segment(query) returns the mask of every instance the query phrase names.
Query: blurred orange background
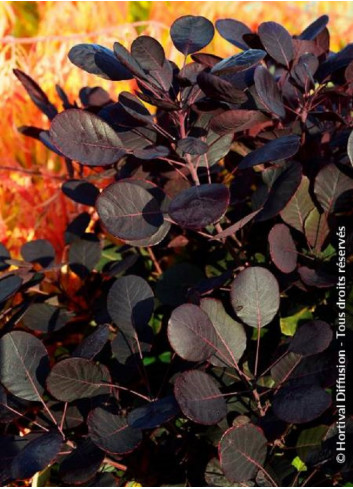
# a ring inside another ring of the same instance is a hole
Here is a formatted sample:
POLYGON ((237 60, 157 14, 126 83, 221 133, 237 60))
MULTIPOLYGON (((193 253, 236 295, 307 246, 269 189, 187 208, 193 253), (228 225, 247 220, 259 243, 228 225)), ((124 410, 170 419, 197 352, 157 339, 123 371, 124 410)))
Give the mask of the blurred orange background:
MULTIPOLYGON (((67 224, 80 210, 80 206, 72 203, 62 196, 60 189, 64 168, 61 159, 47 150, 39 143, 20 134, 16 128, 22 124, 48 128, 48 121, 31 102, 25 91, 12 73, 13 68, 19 68, 36 80, 48 95, 51 101, 61 107, 55 91, 55 84, 60 84, 67 92, 71 100, 76 100, 81 86, 102 86, 108 90, 115 100, 119 92, 127 88, 127 82, 109 82, 85 73, 71 64, 66 54, 73 45, 83 42, 93 42, 112 47, 113 42, 118 40, 128 47, 136 36, 142 33, 154 36, 162 43, 169 58, 178 61, 178 55, 169 38, 169 28, 174 19, 182 15, 191 14, 203 15, 212 21, 229 17, 240 20, 255 30, 261 22, 272 20, 281 23, 293 34, 299 34, 305 27, 322 14, 328 14, 330 18, 331 49, 337 51, 349 42, 353 23, 353 2, 236 2, 232 1, 208 2, 173 2, 169 1, 155 2, 140 1, 130 2, 83 2, 79 1, 15 2, 0 2, 0 104, 1 108, 0 133, 0 240, 16 256, 22 243, 34 238, 48 238, 60 252, 63 246, 63 233, 67 224)), ((224 56, 234 54, 237 49, 225 41, 216 33, 214 40, 206 50, 224 56)))

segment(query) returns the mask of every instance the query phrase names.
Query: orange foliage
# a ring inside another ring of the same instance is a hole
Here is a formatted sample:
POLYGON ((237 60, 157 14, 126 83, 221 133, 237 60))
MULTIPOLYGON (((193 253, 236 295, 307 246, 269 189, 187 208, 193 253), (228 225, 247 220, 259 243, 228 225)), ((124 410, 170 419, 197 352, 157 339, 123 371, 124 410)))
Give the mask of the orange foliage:
MULTIPOLYGON (((55 90, 55 84, 59 83, 68 93, 71 100, 75 99, 81 86, 104 86, 116 99, 118 91, 128 88, 126 82, 114 84, 84 73, 69 62, 66 55, 70 47, 80 42, 94 42, 109 46, 116 40, 120 40, 128 47, 137 34, 137 30, 154 36, 162 42, 169 57, 177 61, 180 57, 169 39, 169 26, 177 16, 193 13, 203 15, 214 21, 220 18, 232 17, 242 21, 254 29, 261 21, 272 20, 282 23, 293 33, 298 33, 319 15, 327 12, 331 17, 330 27, 333 49, 338 49, 348 42, 352 21, 352 2, 191 2, 148 2, 149 19, 129 24, 131 2, 82 2, 78 1, 12 2, 0 2, 0 104, 1 108, 0 131, 0 239, 16 255, 22 243, 33 238, 49 238, 60 252, 63 246, 63 233, 68 221, 81 209, 61 196, 60 186, 64 170, 61 159, 44 148, 41 144, 18 133, 16 127, 22 125, 48 127, 48 121, 33 105, 22 87, 11 72, 13 68, 18 67, 30 75, 40 84, 51 100, 60 106, 55 90), (20 33, 20 38, 11 37, 12 32, 20 33), (30 14, 39 19, 35 25, 30 14), (15 168, 22 171, 11 171, 7 168, 15 168)), ((234 53, 236 49, 217 35, 208 50, 226 56, 234 53)))

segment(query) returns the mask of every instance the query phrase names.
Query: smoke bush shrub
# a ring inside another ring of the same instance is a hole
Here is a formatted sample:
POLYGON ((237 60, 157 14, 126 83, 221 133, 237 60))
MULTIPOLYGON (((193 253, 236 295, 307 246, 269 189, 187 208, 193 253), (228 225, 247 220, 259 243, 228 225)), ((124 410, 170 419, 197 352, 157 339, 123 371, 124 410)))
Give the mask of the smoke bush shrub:
POLYGON ((65 257, 56 257, 52 244, 44 240, 29 241, 21 250, 22 260, 14 260, 2 245, 0 291, 2 325, 0 368, 1 480, 4 484, 28 478, 50 466, 41 476, 52 485, 118 486, 134 480, 146 485, 230 486, 235 485, 282 486, 349 485, 352 481, 352 424, 347 403, 346 462, 336 463, 337 420, 340 415, 335 405, 337 349, 344 348, 336 336, 338 325, 338 265, 345 270, 347 340, 352 337, 352 264, 353 141, 352 136, 353 45, 349 45, 337 53, 330 52, 326 15, 318 19, 300 34, 292 37, 279 23, 263 22, 256 33, 234 19, 216 21, 217 32, 242 52, 224 59, 204 51, 214 36, 214 25, 203 17, 186 16, 174 21, 170 33, 175 47, 186 57, 182 68, 167 59, 160 42, 148 36, 139 36, 128 50, 117 41, 112 50, 97 45, 81 44, 72 48, 68 59, 86 72, 118 82, 135 79, 133 91, 120 93, 116 102, 100 87, 83 87, 77 102, 70 101, 58 86, 64 109, 58 110, 29 75, 14 70, 32 100, 51 121, 49 130, 25 126, 20 131, 37 139, 66 160, 68 176, 61 190, 83 209, 67 228, 65 257))

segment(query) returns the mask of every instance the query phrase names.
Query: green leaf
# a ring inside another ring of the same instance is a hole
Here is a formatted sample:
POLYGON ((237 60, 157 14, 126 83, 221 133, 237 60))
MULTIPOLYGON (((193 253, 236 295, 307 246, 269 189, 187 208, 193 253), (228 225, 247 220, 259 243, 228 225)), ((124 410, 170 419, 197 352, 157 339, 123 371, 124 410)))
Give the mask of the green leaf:
POLYGON ((280 317, 280 325, 281 331, 284 335, 289 336, 293 336, 297 329, 299 321, 314 319, 312 313, 308 307, 304 307, 294 314, 290 316, 286 317, 280 317))

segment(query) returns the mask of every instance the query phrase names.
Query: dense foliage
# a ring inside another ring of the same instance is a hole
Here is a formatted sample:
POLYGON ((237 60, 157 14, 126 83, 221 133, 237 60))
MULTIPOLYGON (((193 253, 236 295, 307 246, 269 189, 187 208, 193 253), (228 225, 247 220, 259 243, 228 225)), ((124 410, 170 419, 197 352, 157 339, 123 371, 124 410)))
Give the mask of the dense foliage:
POLYGON ((331 54, 326 15, 292 38, 281 25, 266 21, 254 32, 234 19, 217 20, 216 30, 242 52, 225 59, 203 52, 214 36, 214 25, 203 17, 186 16, 174 21, 170 32, 173 43, 186 59, 182 68, 167 60, 162 46, 150 36, 139 36, 129 50, 116 41, 113 51, 98 45, 79 44, 70 50, 69 59, 82 70, 115 81, 135 79, 135 93, 120 91, 117 103, 101 88, 81 88, 78 102, 71 102, 61 88, 57 88, 65 109, 60 113, 29 75, 15 71, 33 101, 51 121, 50 131, 30 126, 20 129, 65 158, 68 176, 61 190, 69 198, 88 207, 69 224, 65 234, 66 255, 57 258, 51 243, 41 239, 24 244, 21 251, 23 260, 14 260, 3 246, 1 254, 0 298, 3 324, 0 342, 0 420, 2 427, 0 474, 3 483, 29 478, 50 465, 43 475, 55 485, 85 484, 114 487, 135 479, 143 485, 217 486, 247 484, 282 486, 349 484, 353 460, 349 456, 351 421, 347 416, 347 462, 336 463, 337 411, 334 401, 338 342, 337 272, 345 257, 346 325, 352 328, 352 253, 353 141, 350 135, 352 121, 353 45, 331 54), (92 170, 83 177, 83 166, 92 170))

